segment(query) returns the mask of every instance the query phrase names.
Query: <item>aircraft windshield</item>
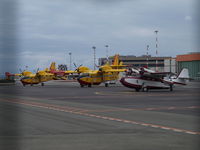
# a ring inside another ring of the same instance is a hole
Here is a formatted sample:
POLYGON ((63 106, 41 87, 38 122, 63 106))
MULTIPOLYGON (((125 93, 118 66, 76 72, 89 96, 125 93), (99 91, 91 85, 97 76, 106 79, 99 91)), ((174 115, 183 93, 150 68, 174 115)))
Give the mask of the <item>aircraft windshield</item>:
POLYGON ((21 79, 32 79, 29 77, 24 77, 21 79))
POLYGON ((89 75, 89 73, 83 73, 79 76, 84 77, 90 76, 89 75))

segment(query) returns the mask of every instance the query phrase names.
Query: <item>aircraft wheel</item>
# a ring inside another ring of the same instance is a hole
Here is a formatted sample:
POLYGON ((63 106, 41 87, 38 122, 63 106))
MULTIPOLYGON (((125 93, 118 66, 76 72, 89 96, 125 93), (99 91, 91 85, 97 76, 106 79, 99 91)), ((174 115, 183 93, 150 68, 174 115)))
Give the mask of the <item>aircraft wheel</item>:
POLYGON ((33 84, 30 84, 30 86, 33 86, 33 84))
POLYGON ((108 87, 108 83, 105 83, 105 87, 108 87))
POLYGON ((148 88, 147 87, 143 87, 145 88, 142 88, 143 93, 144 92, 148 92, 148 88))
POLYGON ((41 83, 41 86, 44 86, 44 83, 41 83))
POLYGON ((90 85, 89 83, 88 87, 92 87, 91 83, 90 85))
POLYGON ((27 84, 23 84, 24 88, 26 85, 27 84))
POLYGON ((136 88, 135 91, 138 92, 141 90, 138 88, 136 88))
POLYGON ((84 87, 84 85, 82 84, 80 84, 80 87, 84 87))

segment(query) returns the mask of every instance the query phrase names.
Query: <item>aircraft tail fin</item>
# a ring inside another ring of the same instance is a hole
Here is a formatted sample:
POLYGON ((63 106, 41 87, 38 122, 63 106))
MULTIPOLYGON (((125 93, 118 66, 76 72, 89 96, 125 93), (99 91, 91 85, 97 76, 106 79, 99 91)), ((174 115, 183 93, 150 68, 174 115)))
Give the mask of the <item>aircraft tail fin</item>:
POLYGON ((10 76, 10 73, 9 72, 5 72, 5 76, 10 76))
POLYGON ((117 54, 114 56, 114 60, 112 65, 119 65, 119 54, 117 54))
POLYGON ((188 69, 184 68, 183 68, 178 77, 180 79, 189 79, 189 73, 188 69))
POLYGON ((56 69, 56 63, 54 62, 52 62, 50 67, 50 71, 55 71, 56 69))
POLYGON ((175 83, 173 84, 186 85, 188 81, 190 78, 189 77, 189 73, 188 69, 184 68, 182 70, 176 79, 172 79, 172 81, 175 83))

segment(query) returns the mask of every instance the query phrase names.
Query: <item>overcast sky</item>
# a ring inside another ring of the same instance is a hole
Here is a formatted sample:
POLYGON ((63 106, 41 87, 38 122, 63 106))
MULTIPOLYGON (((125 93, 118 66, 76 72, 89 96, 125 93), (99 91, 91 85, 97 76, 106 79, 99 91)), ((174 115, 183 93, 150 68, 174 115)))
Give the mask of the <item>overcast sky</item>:
POLYGON ((184 54, 190 52, 195 52, 199 51, 197 44, 197 15, 196 0, 20 0, 16 1, 10 0, 0 0, 2 12, 0 23, 1 27, 0 35, 1 39, 0 47, 1 51, 0 57, 0 61, 2 65, 0 71, 5 71, 5 62, 8 67, 8 71, 13 71, 13 66, 8 64, 15 64, 16 72, 20 68, 25 70, 25 66, 29 66, 30 71, 38 68, 42 69, 46 66, 49 66, 51 61, 56 61, 58 64, 65 63, 69 64, 69 52, 72 52, 72 61, 78 65, 81 64, 92 67, 93 61, 93 53, 92 46, 96 46, 96 54, 97 58, 106 56, 106 49, 105 45, 108 45, 109 55, 113 55, 118 52, 121 55, 134 55, 139 56, 146 53, 146 46, 150 45, 149 52, 152 56, 155 56, 155 35, 154 31, 158 29, 158 56, 175 56, 179 54, 184 54))

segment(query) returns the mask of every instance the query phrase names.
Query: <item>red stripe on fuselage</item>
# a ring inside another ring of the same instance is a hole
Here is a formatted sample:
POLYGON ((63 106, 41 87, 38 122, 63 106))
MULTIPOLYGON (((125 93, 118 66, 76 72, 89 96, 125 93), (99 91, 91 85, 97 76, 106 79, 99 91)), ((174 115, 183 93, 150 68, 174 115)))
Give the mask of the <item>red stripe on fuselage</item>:
MULTIPOLYGON (((122 78, 121 78, 120 82, 125 86, 131 88, 141 88, 142 86, 134 84, 133 84, 126 82, 124 77, 122 78)), ((129 78, 131 77, 126 77, 129 78)))
MULTIPOLYGON (((160 81, 156 80, 158 81, 144 79, 139 77, 125 77, 121 79, 120 82, 125 86, 131 88, 139 89, 142 88, 142 85, 141 85, 130 83, 126 81, 124 80, 128 78, 131 79, 137 79, 151 81, 157 82, 161 82, 163 80, 160 81)), ((146 88, 151 89, 167 89, 170 87, 165 87, 151 86, 146 86, 146 88)))

